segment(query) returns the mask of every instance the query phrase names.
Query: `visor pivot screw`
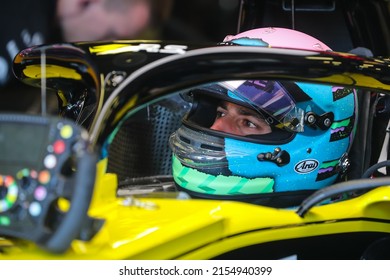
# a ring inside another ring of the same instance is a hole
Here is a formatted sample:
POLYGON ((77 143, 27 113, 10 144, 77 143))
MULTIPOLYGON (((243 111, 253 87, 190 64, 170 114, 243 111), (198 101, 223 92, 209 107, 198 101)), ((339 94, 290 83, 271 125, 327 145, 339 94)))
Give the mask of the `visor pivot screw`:
POLYGON ((307 122, 310 124, 308 125, 312 125, 315 124, 316 120, 316 118, 314 114, 310 113, 307 115, 307 122))
POLYGON ((324 119, 324 122, 323 122, 326 127, 330 127, 331 123, 332 123, 330 119, 328 118, 324 119))
POLYGON ((328 130, 332 124, 333 120, 334 120, 334 116, 332 112, 329 112, 319 116, 317 115, 313 112, 307 112, 305 116, 305 121, 306 123, 314 128, 318 128, 322 130, 328 130))

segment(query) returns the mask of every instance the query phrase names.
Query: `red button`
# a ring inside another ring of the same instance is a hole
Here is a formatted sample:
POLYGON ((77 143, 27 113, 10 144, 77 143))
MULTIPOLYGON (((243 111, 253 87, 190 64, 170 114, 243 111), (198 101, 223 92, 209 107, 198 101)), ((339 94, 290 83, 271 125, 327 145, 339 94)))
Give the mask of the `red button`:
POLYGON ((63 140, 59 140, 55 141, 53 145, 54 153, 59 154, 63 153, 65 150, 66 145, 65 144, 63 140))

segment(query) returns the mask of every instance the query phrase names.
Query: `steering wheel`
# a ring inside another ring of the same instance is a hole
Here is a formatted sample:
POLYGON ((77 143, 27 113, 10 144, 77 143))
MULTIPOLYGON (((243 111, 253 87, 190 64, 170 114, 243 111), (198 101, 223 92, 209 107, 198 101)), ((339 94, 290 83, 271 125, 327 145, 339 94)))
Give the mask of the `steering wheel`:
POLYGON ((95 181, 97 156, 92 150, 88 140, 88 134, 83 128, 78 126, 71 121, 54 117, 48 117, 12 114, 0 114, 0 236, 14 237, 32 241, 41 247, 53 253, 60 253, 67 250, 71 242, 79 236, 84 224, 90 219, 87 214, 95 181))

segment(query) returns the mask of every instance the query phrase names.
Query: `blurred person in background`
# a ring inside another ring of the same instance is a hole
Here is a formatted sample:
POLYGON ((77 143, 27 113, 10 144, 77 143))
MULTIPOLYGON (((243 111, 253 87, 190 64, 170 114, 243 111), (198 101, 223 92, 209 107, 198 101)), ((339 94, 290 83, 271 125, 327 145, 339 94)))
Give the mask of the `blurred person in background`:
POLYGON ((157 32, 151 31, 168 17, 171 6, 172 0, 36 0, 21 0, 17 1, 7 1, 3 3, 0 12, 0 23, 2 30, 0 34, 0 110, 12 111, 19 110, 26 111, 39 96, 35 93, 26 93, 34 90, 29 87, 25 87, 17 82, 12 72, 12 65, 13 59, 17 53, 26 48, 36 45, 60 42, 92 41, 122 39, 148 39, 153 36, 158 36, 157 32), (18 91, 26 91, 23 95, 18 91))

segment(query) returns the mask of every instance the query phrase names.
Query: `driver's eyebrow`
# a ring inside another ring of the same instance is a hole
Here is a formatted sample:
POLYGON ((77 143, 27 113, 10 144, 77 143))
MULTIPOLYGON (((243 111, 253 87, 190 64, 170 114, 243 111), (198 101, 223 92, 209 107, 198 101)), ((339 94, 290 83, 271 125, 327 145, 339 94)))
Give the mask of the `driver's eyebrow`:
POLYGON ((220 108, 227 110, 227 102, 225 101, 223 101, 219 103, 218 106, 218 107, 222 107, 220 108))
POLYGON ((260 114, 257 112, 253 110, 248 109, 244 107, 242 107, 238 109, 239 114, 247 116, 251 116, 261 120, 264 120, 264 117, 260 114))
MULTIPOLYGON (((260 120, 264 120, 264 118, 262 115, 255 111, 242 106, 240 106, 237 111, 240 115, 249 116, 250 116, 254 117, 260 120)), ((222 101, 218 106, 225 110, 229 110, 228 109, 227 101, 222 101)))

